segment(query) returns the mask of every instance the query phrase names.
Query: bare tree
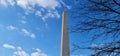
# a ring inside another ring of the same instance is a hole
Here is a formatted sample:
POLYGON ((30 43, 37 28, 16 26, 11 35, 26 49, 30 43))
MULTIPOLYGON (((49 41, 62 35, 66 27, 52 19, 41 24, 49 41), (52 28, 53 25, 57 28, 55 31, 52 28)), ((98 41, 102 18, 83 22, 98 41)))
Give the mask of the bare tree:
POLYGON ((102 47, 89 47, 83 48, 77 45, 73 45, 79 49, 89 49, 97 51, 91 56, 120 56, 120 0, 87 0, 83 3, 79 3, 78 5, 80 6, 77 6, 73 12, 77 13, 74 16, 73 14, 74 18, 79 18, 80 20, 81 21, 77 22, 78 23, 74 26, 72 31, 75 32, 79 33, 83 32, 82 33, 86 32, 89 33, 93 33, 93 36, 91 36, 92 38, 90 39, 95 40, 100 37, 108 39, 111 39, 109 43, 103 43, 106 44, 102 47))

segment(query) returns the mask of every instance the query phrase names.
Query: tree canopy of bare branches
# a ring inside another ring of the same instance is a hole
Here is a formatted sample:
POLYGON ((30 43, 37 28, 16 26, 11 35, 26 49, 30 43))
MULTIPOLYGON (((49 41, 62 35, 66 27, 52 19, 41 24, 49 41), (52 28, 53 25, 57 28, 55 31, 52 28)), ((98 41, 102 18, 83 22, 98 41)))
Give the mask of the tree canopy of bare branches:
MULTIPOLYGON (((107 38, 111 38, 111 42, 107 43, 106 44, 105 46, 101 47, 87 47, 86 49, 89 49, 97 51, 91 56, 120 56, 120 0, 87 0, 83 3, 79 3, 78 5, 80 6, 77 6, 73 12, 75 13, 74 18, 79 18, 80 20, 81 21, 77 22, 78 23, 74 26, 72 31, 74 32, 81 33, 87 32, 88 33, 93 33, 92 39, 94 39, 94 40, 100 37, 107 38)), ((77 49, 84 49, 86 48, 83 48, 79 46, 78 46, 79 48, 77 49)))

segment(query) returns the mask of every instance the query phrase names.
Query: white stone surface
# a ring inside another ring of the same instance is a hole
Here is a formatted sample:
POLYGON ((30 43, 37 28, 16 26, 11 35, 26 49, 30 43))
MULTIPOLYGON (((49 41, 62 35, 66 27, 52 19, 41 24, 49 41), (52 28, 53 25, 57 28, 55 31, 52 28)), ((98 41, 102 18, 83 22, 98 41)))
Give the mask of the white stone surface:
POLYGON ((68 17, 67 10, 65 9, 62 16, 62 30, 61 43, 61 51, 60 56, 70 56, 69 44, 69 40, 68 29, 68 17))

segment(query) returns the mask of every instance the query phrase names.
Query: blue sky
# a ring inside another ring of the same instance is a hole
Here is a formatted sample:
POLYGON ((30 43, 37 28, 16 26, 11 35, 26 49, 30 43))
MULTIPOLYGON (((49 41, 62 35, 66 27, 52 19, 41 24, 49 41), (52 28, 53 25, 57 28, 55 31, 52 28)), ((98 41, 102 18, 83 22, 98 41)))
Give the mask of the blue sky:
MULTIPOLYGON (((68 10, 69 17, 69 26, 70 28, 72 24, 73 25, 76 20, 74 21, 71 17, 71 12, 75 6, 79 3, 73 0, 72 1, 70 0, 0 0, 0 56, 60 56, 60 49, 61 31, 62 13, 65 8, 69 9, 68 10)), ((69 35, 70 39, 70 43, 71 51, 73 48, 73 43, 81 45, 81 46, 85 44, 87 46, 91 45, 89 44, 82 43, 87 40, 86 39, 85 37, 87 37, 90 35, 78 34, 74 33, 70 33, 69 35)), ((71 52, 71 56, 87 56, 90 52, 91 51, 87 51, 79 50, 81 51, 71 52)), ((92 46, 96 46, 96 44, 92 44, 92 46)))
MULTIPOLYGON (((63 12, 64 8, 68 8, 68 10, 71 10, 74 3, 72 0, 71 3, 67 3, 67 1, 57 0, 0 0, 0 56, 59 56, 60 54, 60 48, 61 30, 61 20, 62 10, 63 12)), ((69 43, 73 43, 76 39, 74 39, 74 40, 69 43)), ((75 54, 79 56, 82 54, 75 54)), ((75 55, 73 54, 71 53, 71 55, 75 55)))

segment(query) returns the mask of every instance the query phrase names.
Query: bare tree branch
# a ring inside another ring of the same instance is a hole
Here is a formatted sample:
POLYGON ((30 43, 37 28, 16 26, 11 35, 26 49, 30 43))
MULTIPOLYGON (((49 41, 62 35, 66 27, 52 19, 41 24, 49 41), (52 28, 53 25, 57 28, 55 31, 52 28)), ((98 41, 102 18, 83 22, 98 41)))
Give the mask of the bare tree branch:
POLYGON ((75 46, 75 47, 74 51, 78 49, 86 49, 93 50, 96 52, 92 55, 90 56, 120 56, 120 3, 119 3, 120 1, 116 0, 87 0, 87 3, 81 4, 74 10, 75 14, 74 16, 76 16, 73 18, 79 18, 80 21, 78 22, 77 23, 73 28, 72 32, 83 33, 93 33, 93 36, 91 35, 92 38, 90 39, 95 40, 101 37, 104 38, 110 39, 111 38, 110 42, 109 40, 110 43, 104 44, 106 45, 102 47, 96 46, 98 47, 84 47, 84 48, 80 46, 74 44, 73 46, 75 46))

